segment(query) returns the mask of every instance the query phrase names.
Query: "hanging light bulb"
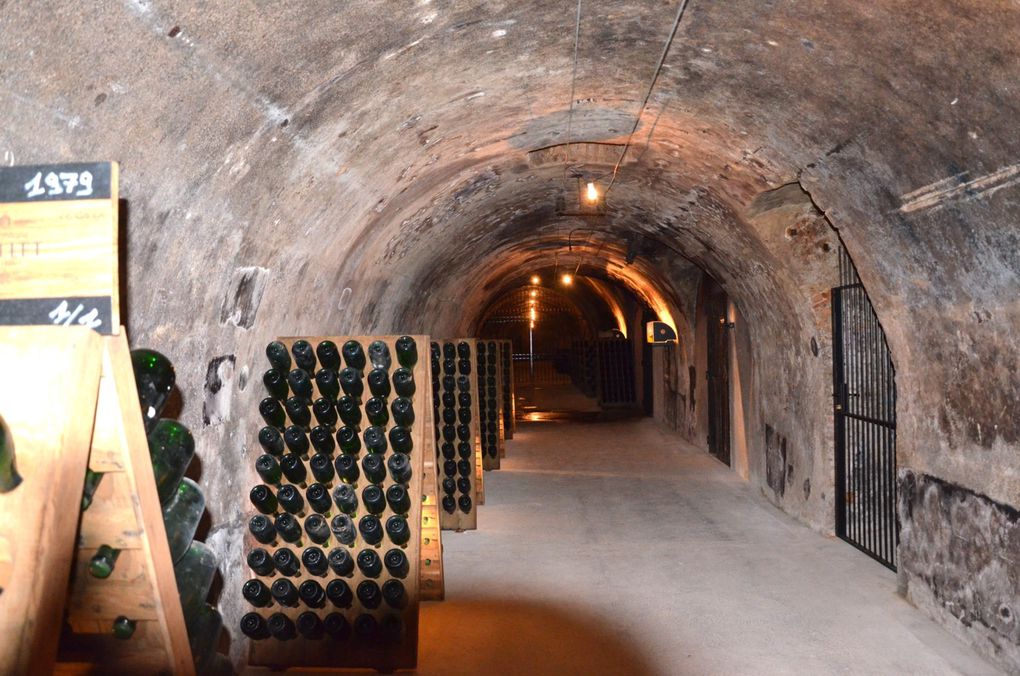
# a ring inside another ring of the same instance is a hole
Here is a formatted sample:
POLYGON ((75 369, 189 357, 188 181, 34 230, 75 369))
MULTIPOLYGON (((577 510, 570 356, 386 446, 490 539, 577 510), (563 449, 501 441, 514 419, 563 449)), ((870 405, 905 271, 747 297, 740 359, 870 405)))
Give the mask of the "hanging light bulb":
POLYGON ((534 289, 530 291, 530 295, 533 299, 534 298, 537 296, 537 290, 534 290, 534 289))
POLYGON ((569 273, 564 273, 562 276, 562 283, 566 286, 570 286, 573 280, 573 276, 569 273))
POLYGON ((536 285, 540 284, 541 280, 539 276, 534 274, 531 278, 531 284, 536 285))
POLYGON ((594 182, 587 182, 586 196, 588 201, 593 204, 597 203, 599 195, 597 188, 594 182))

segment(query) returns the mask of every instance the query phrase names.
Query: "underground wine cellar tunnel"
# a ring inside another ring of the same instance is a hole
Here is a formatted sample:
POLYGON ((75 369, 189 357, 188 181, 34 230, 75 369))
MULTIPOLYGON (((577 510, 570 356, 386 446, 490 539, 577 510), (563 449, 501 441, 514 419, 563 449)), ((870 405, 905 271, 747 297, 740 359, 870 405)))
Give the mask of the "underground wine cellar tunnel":
POLYGON ((193 430, 198 460, 188 472, 208 495, 202 535, 220 557, 218 601, 225 628, 222 648, 243 668, 249 644, 240 631, 245 544, 265 345, 281 336, 425 334, 437 338, 510 338, 523 387, 504 467, 490 473, 476 531, 444 535, 448 600, 422 608, 419 670, 426 673, 1016 673, 1020 668, 1020 364, 1019 89, 1020 8, 991 2, 767 2, 689 3, 650 90, 678 5, 652 1, 564 4, 419 0, 397 9, 385 2, 204 5, 186 1, 128 0, 87 5, 56 0, 44 8, 10 4, 1 9, 4 109, 0 145, 5 165, 111 159, 120 162, 122 305, 131 345, 163 351, 177 367, 177 394, 171 410, 193 430), (851 546, 858 489, 839 484, 839 447, 855 473, 860 449, 878 445, 884 479, 879 562, 851 546), (624 407, 599 401, 576 356, 598 342, 627 341, 632 392, 624 407), (655 319, 676 330, 675 344, 646 346, 645 324, 655 319), (536 300, 534 376, 528 340, 532 297, 536 300), (877 426, 869 441, 846 430, 865 423, 877 426), (876 351, 869 357, 850 337, 857 329, 876 351), (879 412, 853 408, 882 395, 879 412))

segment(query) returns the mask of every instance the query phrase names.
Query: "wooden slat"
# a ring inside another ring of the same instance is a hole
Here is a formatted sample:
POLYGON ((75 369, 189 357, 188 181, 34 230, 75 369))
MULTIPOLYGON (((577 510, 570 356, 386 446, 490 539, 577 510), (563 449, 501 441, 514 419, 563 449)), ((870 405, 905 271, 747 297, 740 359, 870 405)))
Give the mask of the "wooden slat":
POLYGON ((54 673, 63 676, 83 674, 171 674, 167 665, 171 662, 165 650, 163 630, 157 620, 137 620, 135 632, 129 640, 118 639, 112 636, 110 622, 93 621, 93 625, 72 624, 73 633, 64 636, 61 646, 62 661, 57 663, 54 673))
POLYGON ((431 402, 431 359, 424 359, 426 371, 426 381, 429 385, 426 401, 424 421, 425 437, 425 451, 423 455, 423 495, 421 512, 420 589, 421 601, 439 601, 445 598, 445 580, 443 571, 441 530, 439 516, 439 501, 438 469, 436 465, 435 437, 432 433, 434 426, 434 412, 431 402))
POLYGON ((104 473, 102 480, 96 490, 92 504, 82 515, 78 536, 78 547, 84 549, 95 549, 104 544, 120 549, 137 548, 141 546, 141 536, 143 531, 137 524, 131 484, 126 473, 122 471, 104 473))
POLYGON ((79 549, 75 563, 70 596, 68 600, 68 617, 73 626, 84 626, 89 622, 98 622, 108 634, 114 618, 122 615, 135 620, 158 620, 160 615, 154 598, 145 552, 141 549, 128 549, 120 552, 113 571, 108 578, 100 579, 89 574, 87 568, 95 549, 79 549))
POLYGON ((0 389, 0 412, 10 428, 15 445, 17 468, 24 482, 13 491, 0 496, 0 531, 8 540, 13 557, 9 580, 0 597, 0 674, 49 673, 53 668, 73 555, 78 514, 97 401, 102 349, 100 335, 84 327, 1 327, 0 332, 0 364, 4 364, 4 382, 9 385, 0 389))

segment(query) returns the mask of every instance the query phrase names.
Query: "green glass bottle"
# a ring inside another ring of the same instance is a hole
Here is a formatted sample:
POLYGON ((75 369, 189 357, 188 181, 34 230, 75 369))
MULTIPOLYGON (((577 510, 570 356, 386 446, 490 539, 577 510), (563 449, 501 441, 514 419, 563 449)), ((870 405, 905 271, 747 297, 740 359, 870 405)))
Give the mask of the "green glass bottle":
POLYGON ((0 416, 0 493, 5 493, 10 491, 17 487, 21 482, 21 478, 16 469, 15 460, 15 452, 13 439, 9 429, 1 416, 0 416))
POLYGON ((186 553, 192 541, 202 515, 205 509, 205 498, 199 486, 189 478, 184 478, 178 485, 173 497, 163 507, 163 517, 172 559, 174 563, 178 562, 186 553))
POLYGON ((103 473, 94 472, 90 469, 86 469, 82 500, 81 505, 81 511, 86 511, 92 503, 94 496, 96 490, 103 477, 103 473))
POLYGON ((103 543, 97 550, 97 551, 90 560, 88 567, 90 574, 97 578, 104 579, 109 577, 113 570, 120 551, 103 543))
POLYGON ((170 395, 175 383, 175 372, 170 360, 157 351, 145 349, 137 349, 130 352, 140 406, 147 433, 152 431, 170 395))
POLYGON ((189 615, 185 615, 185 622, 196 673, 201 674, 207 673, 207 670, 215 654, 222 627, 222 618, 219 612, 210 605, 203 603, 189 615))
POLYGON ((217 570, 217 558, 214 552, 204 543, 197 541, 193 541, 184 555, 174 566, 174 571, 183 612, 186 618, 199 612, 204 604, 217 570))
POLYGON ((148 436, 148 444, 160 502, 165 505, 173 496, 182 477, 194 454, 194 440, 190 432, 185 426, 174 420, 159 419, 148 436))
POLYGON ((114 621, 112 627, 112 633, 114 637, 125 640, 131 638, 136 629, 136 622, 124 616, 118 616, 114 621))

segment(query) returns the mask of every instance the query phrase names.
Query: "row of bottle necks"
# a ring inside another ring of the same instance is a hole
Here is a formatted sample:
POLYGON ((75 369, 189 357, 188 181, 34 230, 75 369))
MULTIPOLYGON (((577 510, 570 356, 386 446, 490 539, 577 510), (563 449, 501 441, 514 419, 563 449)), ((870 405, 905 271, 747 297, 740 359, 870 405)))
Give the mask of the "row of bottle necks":
MULTIPOLYGON (((455 345, 451 342, 442 343, 432 342, 431 349, 433 382, 432 386, 437 459, 442 459, 442 473, 440 501, 441 509, 452 516, 458 509, 465 514, 470 514, 474 506, 473 498, 475 491, 472 460, 474 455, 473 436, 471 429, 473 400, 469 388, 456 392, 453 386, 462 378, 468 378, 471 372, 471 345, 464 340, 455 345)), ((479 392, 484 393, 485 383, 480 383, 479 392)), ((479 369, 480 380, 483 371, 479 369)), ((480 393, 479 400, 485 396, 480 393)))
POLYGON ((351 623, 342 612, 333 611, 321 617, 315 611, 303 611, 294 621, 284 612, 276 612, 266 617, 253 610, 242 617, 240 627, 243 634, 256 641, 272 638, 283 641, 292 640, 301 637, 312 640, 330 640, 334 642, 343 642, 353 639, 358 645, 383 648, 396 645, 403 641, 406 631, 404 620, 400 615, 386 614, 380 622, 373 614, 361 613, 351 623))
POLYGON ((484 362, 486 371, 492 384, 485 393, 487 395, 480 400, 480 424, 482 439, 482 449, 483 455, 494 458, 498 456, 499 450, 499 416, 503 413, 497 405, 497 392, 495 376, 499 369, 498 360, 500 349, 494 341, 479 341, 478 346, 478 367, 481 372, 484 362))

